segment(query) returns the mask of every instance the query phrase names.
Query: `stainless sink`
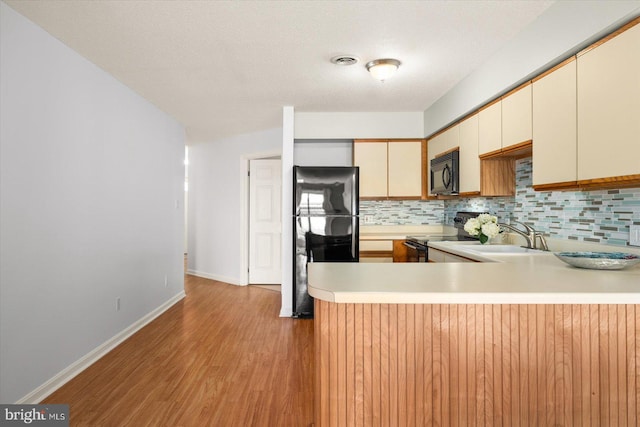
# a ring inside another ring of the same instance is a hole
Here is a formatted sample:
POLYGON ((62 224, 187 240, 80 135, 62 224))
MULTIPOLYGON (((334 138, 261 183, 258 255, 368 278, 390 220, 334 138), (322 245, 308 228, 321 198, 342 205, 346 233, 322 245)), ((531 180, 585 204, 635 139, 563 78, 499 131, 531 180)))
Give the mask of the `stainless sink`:
POLYGON ((465 247, 465 250, 471 251, 479 253, 490 254, 498 254, 502 255, 515 254, 541 254, 545 252, 535 249, 523 248, 525 247, 514 245, 474 245, 465 247))

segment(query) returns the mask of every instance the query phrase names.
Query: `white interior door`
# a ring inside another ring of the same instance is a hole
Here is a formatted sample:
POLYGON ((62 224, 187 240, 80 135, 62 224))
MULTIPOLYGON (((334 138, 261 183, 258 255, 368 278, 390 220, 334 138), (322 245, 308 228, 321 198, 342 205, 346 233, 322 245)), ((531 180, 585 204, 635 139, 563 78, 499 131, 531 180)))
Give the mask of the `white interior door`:
POLYGON ((259 159, 250 161, 249 210, 249 284, 281 284, 281 159, 259 159))

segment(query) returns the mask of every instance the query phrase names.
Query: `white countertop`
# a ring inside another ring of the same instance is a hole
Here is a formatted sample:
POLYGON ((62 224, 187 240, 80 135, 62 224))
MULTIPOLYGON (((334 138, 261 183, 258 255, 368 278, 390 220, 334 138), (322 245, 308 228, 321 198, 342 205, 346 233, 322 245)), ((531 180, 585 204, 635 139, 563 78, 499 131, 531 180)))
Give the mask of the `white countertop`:
MULTIPOLYGON (((309 292, 313 297, 328 301, 342 303, 375 303, 470 304, 640 304, 640 264, 628 269, 611 271, 582 269, 571 267, 559 260, 550 252, 531 255, 482 255, 483 260, 495 262, 442 263, 309 263, 309 292)), ((474 254, 464 251, 464 245, 454 242, 436 242, 428 245, 472 259, 474 254)))

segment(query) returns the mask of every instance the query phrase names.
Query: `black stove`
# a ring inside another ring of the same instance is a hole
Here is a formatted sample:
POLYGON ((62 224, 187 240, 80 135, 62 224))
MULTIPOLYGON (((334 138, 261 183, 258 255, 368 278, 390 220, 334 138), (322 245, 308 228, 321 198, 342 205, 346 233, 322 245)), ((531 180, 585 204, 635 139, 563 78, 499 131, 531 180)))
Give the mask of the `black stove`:
POLYGON ((457 230, 457 234, 427 234, 423 235, 407 236, 405 244, 408 247, 417 251, 417 258, 419 262, 421 257, 424 257, 424 262, 428 262, 428 247, 427 245, 429 241, 470 241, 477 240, 477 238, 470 235, 464 230, 464 225, 468 219, 476 217, 483 212, 475 212, 459 211, 454 219, 454 226, 457 230))

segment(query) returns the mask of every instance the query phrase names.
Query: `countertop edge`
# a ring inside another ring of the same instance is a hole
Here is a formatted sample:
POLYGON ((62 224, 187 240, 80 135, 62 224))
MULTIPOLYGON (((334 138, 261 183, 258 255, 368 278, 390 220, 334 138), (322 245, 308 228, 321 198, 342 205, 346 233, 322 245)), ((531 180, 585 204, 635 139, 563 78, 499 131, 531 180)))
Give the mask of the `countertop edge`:
POLYGON ((308 290, 312 297, 335 303, 414 304, 640 304, 640 268, 618 271, 576 269, 563 263, 550 254, 544 256, 522 257, 517 259, 530 260, 524 264, 513 262, 463 263, 407 263, 398 264, 310 263, 308 290))
POLYGON ((640 304, 640 294, 634 292, 605 294, 601 293, 565 293, 549 294, 532 292, 528 293, 466 293, 462 294, 422 292, 418 293, 376 292, 335 292, 319 289, 309 286, 309 294, 315 298, 334 303, 357 304, 435 304, 439 305, 450 304, 470 305, 479 304, 507 304, 526 305, 530 304, 549 305, 559 304, 574 305, 610 304, 615 305, 631 305, 640 304))

